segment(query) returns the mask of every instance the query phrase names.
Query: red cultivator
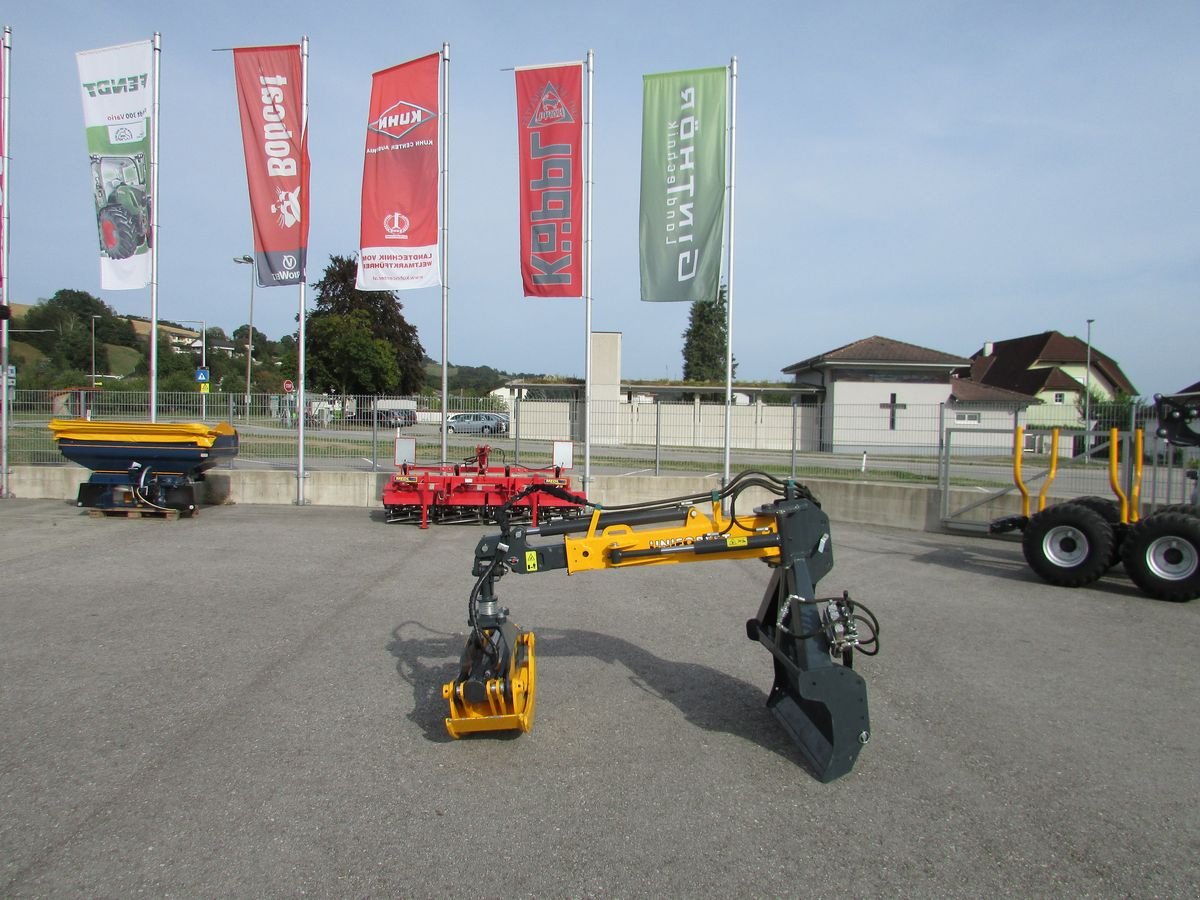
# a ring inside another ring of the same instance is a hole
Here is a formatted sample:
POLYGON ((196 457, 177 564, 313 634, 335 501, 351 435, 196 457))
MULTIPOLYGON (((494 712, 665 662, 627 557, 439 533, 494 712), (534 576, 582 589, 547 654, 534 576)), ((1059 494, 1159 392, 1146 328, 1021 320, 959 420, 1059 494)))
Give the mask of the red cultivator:
POLYGON ((560 465, 538 470, 516 465, 489 467, 490 445, 478 445, 474 456, 460 464, 417 465, 405 462, 384 488, 382 496, 387 522, 418 522, 421 528, 427 528, 430 522, 490 522, 493 510, 516 498, 512 510, 528 517, 534 525, 551 518, 564 518, 578 516, 583 507, 569 490, 571 479, 563 476, 560 465), (533 485, 556 487, 561 491, 529 490, 533 485))

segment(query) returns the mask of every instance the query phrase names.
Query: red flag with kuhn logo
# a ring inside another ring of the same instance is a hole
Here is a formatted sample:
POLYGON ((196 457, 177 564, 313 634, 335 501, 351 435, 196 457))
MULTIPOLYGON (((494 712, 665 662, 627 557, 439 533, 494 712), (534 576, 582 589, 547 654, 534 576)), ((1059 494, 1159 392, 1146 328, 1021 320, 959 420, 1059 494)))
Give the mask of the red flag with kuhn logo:
POLYGON ((360 251, 356 287, 363 290, 400 290, 440 285, 439 224, 439 192, 440 154, 439 135, 440 53, 436 53, 374 73, 367 126, 361 205, 360 251))
POLYGON ((308 234, 309 186, 309 165, 303 96, 303 67, 299 45, 234 49, 234 63, 253 227, 257 277, 259 286, 295 285, 304 282, 308 234))
POLYGON ((519 143, 518 151, 520 183, 521 270, 525 296, 558 297, 583 297, 582 256, 584 239, 582 191, 582 63, 516 69, 516 87, 519 143))

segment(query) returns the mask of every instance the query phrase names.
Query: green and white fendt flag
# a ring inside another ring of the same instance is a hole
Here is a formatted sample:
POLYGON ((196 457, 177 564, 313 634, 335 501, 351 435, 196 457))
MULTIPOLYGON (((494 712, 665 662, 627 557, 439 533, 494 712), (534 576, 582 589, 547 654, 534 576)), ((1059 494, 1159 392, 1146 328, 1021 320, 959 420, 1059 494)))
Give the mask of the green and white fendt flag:
POLYGON ((77 53, 77 57, 101 257, 101 287, 108 290, 144 288, 151 278, 151 200, 150 192, 153 41, 143 42, 77 53))
POLYGON ((644 76, 644 90, 639 245, 642 301, 709 301, 717 296, 721 268, 726 179, 726 107, 727 69, 722 67, 644 76))

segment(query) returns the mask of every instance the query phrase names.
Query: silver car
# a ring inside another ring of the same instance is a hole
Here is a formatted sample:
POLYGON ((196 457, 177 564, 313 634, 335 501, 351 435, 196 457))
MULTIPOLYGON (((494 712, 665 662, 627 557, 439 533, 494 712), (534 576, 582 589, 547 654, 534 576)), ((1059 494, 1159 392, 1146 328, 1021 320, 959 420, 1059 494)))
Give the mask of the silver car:
POLYGON ((458 413, 448 417, 446 427, 448 433, 473 434, 506 434, 508 430, 508 424, 506 418, 494 413, 458 413))

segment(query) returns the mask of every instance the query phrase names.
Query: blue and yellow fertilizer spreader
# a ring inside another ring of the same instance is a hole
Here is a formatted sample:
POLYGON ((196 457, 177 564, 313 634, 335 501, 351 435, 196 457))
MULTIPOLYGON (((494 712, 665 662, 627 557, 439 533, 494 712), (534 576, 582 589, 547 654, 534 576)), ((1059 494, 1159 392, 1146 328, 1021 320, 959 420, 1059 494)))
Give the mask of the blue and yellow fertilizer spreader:
POLYGON ((131 510, 192 515, 197 509, 196 483, 204 479, 204 473, 218 464, 236 457, 238 450, 238 433, 230 424, 223 422, 213 426, 202 423, 159 423, 54 419, 48 424, 61 453, 68 459, 92 470, 90 479, 78 487, 77 506, 105 510, 131 510))

